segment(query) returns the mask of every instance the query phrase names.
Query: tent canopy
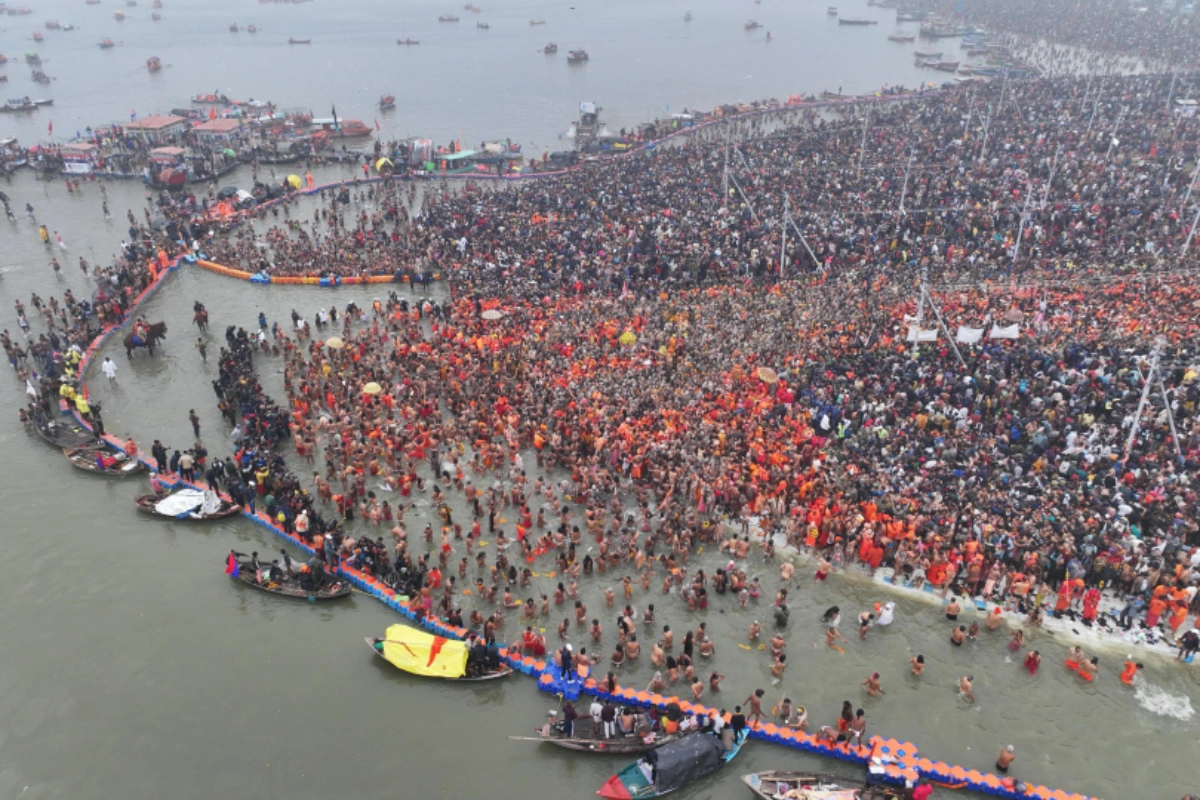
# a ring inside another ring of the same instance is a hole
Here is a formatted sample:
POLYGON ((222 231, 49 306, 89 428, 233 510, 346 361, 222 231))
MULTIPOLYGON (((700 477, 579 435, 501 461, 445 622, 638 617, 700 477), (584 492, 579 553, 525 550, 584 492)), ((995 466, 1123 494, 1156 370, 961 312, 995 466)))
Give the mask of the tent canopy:
POLYGON ((696 732, 647 753, 645 760, 651 763, 656 762, 656 788, 660 794, 680 787, 687 783, 716 771, 722 764, 723 746, 718 738, 710 734, 696 732))
POLYGON ((396 624, 387 629, 382 652, 385 659, 401 670, 418 675, 446 678, 460 678, 465 674, 468 651, 467 643, 432 635, 404 625, 396 624))

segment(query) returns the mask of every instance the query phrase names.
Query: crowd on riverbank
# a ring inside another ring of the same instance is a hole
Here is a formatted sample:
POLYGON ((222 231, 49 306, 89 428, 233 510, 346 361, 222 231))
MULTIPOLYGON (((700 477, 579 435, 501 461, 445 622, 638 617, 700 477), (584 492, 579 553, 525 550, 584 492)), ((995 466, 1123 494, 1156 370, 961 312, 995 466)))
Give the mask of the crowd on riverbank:
POLYGON ((996 82, 872 108, 868 118, 797 111, 788 126, 770 130, 745 124, 726 155, 720 130, 694 135, 686 143, 519 187, 467 187, 460 191, 428 189, 416 214, 409 188, 392 184, 327 191, 311 220, 290 219, 256 236, 249 229, 205 246, 212 259, 233 268, 279 276, 336 275, 454 274, 457 285, 494 293, 596 287, 603 291, 668 279, 701 282, 826 270, 838 273, 928 267, 936 280, 970 280, 1169 268, 1177 265, 1194 216, 1185 208, 1200 129, 1194 119, 1168 111, 1168 95, 1197 87, 1196 75, 996 82), (781 259, 785 197, 794 226, 781 259))

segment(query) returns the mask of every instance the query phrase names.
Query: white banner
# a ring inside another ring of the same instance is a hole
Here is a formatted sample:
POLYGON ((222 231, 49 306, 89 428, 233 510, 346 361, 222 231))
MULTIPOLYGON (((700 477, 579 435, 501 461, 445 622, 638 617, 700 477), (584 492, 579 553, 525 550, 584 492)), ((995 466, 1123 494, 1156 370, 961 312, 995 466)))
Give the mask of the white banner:
POLYGON ((936 342, 938 338, 938 333, 937 329, 921 329, 915 325, 909 327, 906 340, 910 342, 936 342))
POLYGON ((1019 325, 1014 324, 1006 327, 1002 327, 998 325, 993 325, 989 337, 993 339, 1017 339, 1019 335, 1019 325))
POLYGON ((960 343, 971 344, 975 344, 982 340, 984 329, 980 328, 969 328, 964 326, 960 326, 957 331, 956 336, 956 341, 960 343))

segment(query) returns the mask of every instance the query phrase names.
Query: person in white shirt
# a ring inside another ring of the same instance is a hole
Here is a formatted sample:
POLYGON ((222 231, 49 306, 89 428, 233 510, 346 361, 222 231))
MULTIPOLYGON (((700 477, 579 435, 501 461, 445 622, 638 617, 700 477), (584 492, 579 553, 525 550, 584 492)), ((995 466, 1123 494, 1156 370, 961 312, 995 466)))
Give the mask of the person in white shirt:
POLYGON ((601 729, 602 721, 602 715, 603 707, 599 700, 594 700, 589 707, 589 712, 593 720, 594 725, 593 730, 598 733, 601 729))
POLYGON ((107 356, 102 364, 102 371, 108 378, 111 384, 116 384, 117 365, 107 356))

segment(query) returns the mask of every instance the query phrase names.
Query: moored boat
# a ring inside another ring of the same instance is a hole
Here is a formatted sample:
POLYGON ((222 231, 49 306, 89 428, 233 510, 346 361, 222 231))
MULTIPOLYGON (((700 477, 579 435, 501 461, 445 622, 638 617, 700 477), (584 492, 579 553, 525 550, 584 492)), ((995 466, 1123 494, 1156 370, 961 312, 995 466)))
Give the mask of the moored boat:
POLYGON ((187 488, 183 488, 161 496, 152 494, 139 496, 134 499, 140 511, 153 515, 183 521, 209 521, 234 516, 240 513, 242 506, 223 499, 211 491, 203 491, 187 488))
POLYGON ((101 443, 91 443, 77 447, 64 447, 62 451, 67 460, 75 467, 85 471, 110 477, 127 477, 145 472, 147 467, 138 460, 128 458, 123 452, 112 449, 101 443))
POLYGON ((219 105, 229 105, 231 102, 228 97, 222 94, 199 94, 191 97, 191 102, 196 104, 219 105))
POLYGON ((260 591, 281 596, 318 602, 339 599, 349 596, 352 592, 352 588, 348 581, 326 577, 320 577, 323 573, 312 570, 307 566, 301 567, 302 571, 289 577, 281 572, 277 575, 270 575, 269 571, 255 570, 249 562, 239 562, 230 577, 242 584, 260 591))
POLYGON ((405 625, 396 624, 389 627, 382 638, 363 637, 374 654, 401 670, 415 675, 461 681, 484 681, 505 677, 513 672, 512 668, 501 662, 480 644, 477 649, 466 642, 433 635, 405 625))
POLYGON ((887 37, 889 41, 898 42, 914 42, 916 37, 915 34, 894 33, 887 37))
POLYGON ((508 737, 515 740, 544 742, 566 749, 581 752, 608 754, 626 754, 646 752, 676 739, 677 735, 665 735, 651 731, 652 721, 645 713, 634 713, 633 732, 606 739, 602 727, 595 724, 589 715, 575 720, 571 737, 565 736, 565 726, 552 715, 544 726, 534 729, 534 737, 508 737))
POLYGON ((914 51, 914 55, 919 58, 938 59, 943 55, 943 51, 914 51))
POLYGON ((310 123, 329 138, 340 139, 365 138, 372 136, 372 129, 360 120, 348 119, 344 120, 335 120, 331 118, 313 119, 310 123))
POLYGON ((35 429, 42 438, 52 445, 61 449, 73 449, 96 443, 96 438, 91 432, 74 422, 64 422, 56 420, 50 420, 43 424, 35 425, 35 429))
POLYGON ((663 795, 675 790, 692 781, 709 775, 736 757, 749 735, 749 729, 744 729, 727 750, 718 736, 704 732, 694 732, 650 751, 640 759, 625 767, 607 781, 597 794, 607 800, 642 800, 663 795))
POLYGON ((866 786, 861 783, 845 780, 833 775, 808 773, 796 771, 766 771, 741 776, 742 781, 760 800, 777 800, 781 798, 812 798, 816 800, 899 800, 907 795, 900 791, 886 786, 866 786))
POLYGON ((879 22, 875 20, 859 19, 852 19, 839 17, 838 21, 840 25, 847 25, 860 26, 875 25, 879 22))

